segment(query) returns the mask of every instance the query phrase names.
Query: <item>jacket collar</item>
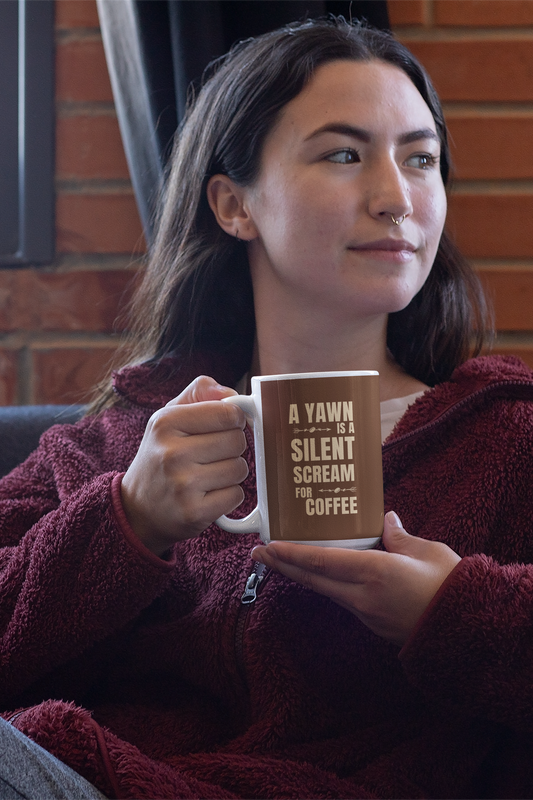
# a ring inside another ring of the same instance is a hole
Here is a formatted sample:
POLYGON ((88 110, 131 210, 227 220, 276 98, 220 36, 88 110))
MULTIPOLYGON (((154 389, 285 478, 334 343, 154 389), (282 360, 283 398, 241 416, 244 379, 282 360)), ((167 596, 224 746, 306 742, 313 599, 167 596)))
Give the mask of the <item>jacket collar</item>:
MULTIPOLYGON (((195 355, 193 363, 176 357, 168 357, 156 362, 148 362, 124 368, 113 374, 113 385, 116 392, 130 403, 152 410, 160 408, 176 396, 199 375, 204 374, 211 376, 221 384, 234 388, 242 375, 242 366, 236 360, 209 353, 195 355)), ((441 414, 449 407, 484 388, 494 384, 501 384, 504 392, 507 385, 533 385, 533 373, 520 359, 513 357, 488 356, 470 360, 455 370, 450 380, 437 386, 431 391, 427 392, 411 406, 406 416, 410 429, 414 421, 413 416, 418 417, 417 424, 422 424, 441 414)))
POLYGON ((484 396, 497 395, 504 398, 533 400, 533 371, 517 357, 487 356, 469 360, 456 369, 449 380, 424 393, 406 412, 387 441, 386 446, 399 438, 425 426, 444 415, 455 406, 462 405, 471 397, 477 396, 481 401, 484 396))
POLYGON ((168 357, 156 362, 145 362, 141 364, 127 367, 113 373, 113 387, 116 393, 131 404, 151 410, 157 410, 181 393, 196 377, 203 374, 212 377, 221 384, 233 388, 242 376, 239 366, 232 360, 213 354, 197 354, 192 363, 176 357, 168 357))

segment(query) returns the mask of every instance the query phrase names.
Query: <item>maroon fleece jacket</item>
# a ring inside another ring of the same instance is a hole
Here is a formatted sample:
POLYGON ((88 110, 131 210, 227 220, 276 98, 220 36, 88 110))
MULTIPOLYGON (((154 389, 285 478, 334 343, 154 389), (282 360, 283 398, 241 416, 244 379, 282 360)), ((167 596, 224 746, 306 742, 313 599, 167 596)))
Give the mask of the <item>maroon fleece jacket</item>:
MULTIPOLYGON (((518 359, 482 358, 467 362, 445 383, 424 394, 406 413, 383 448, 386 509, 396 509, 409 533, 447 543, 464 558, 442 586, 402 651, 373 634, 354 616, 332 602, 274 573, 266 575, 255 603, 245 607, 240 600, 253 564, 250 554, 256 535, 231 535, 213 525, 196 539, 176 545, 166 561, 147 551, 129 527, 120 502, 120 482, 137 449, 150 414, 174 396, 192 379, 173 360, 124 370, 114 380, 123 404, 73 426, 56 426, 43 435, 38 451, 0 483, 0 706, 4 717, 114 798, 464 798, 533 796, 533 499, 531 472, 533 456, 533 374, 518 359)), ((253 451, 251 441, 247 455, 250 468, 240 515, 255 506, 253 451)), ((216 364, 206 372, 230 386, 238 376, 216 364)))

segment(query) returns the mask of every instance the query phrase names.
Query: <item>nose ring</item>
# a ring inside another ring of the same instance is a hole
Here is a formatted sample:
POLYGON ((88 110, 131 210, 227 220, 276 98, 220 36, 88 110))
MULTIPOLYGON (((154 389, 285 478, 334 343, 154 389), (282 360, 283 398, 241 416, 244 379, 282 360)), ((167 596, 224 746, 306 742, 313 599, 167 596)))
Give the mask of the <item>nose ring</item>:
POLYGON ((391 213, 391 219, 393 223, 397 226, 401 225, 405 219, 407 215, 402 215, 401 217, 397 218, 395 218, 391 213))

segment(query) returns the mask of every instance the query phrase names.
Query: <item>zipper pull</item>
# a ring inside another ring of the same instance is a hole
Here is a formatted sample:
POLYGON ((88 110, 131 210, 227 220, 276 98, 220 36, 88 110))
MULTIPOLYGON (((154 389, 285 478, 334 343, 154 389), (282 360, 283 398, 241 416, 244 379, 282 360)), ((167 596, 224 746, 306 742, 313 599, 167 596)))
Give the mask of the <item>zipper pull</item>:
POLYGON ((244 592, 241 598, 241 602, 244 606, 255 602, 257 598, 257 590, 264 577, 266 567, 263 563, 256 562, 254 570, 247 579, 244 592))

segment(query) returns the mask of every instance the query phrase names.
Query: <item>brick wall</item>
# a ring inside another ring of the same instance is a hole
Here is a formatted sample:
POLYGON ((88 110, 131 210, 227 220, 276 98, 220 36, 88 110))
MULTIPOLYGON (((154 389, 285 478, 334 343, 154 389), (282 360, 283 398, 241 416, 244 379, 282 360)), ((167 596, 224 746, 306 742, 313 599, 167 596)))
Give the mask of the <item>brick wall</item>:
POLYGON ((118 128, 100 33, 95 0, 56 0, 56 257, 54 263, 43 268, 0 269, 0 405, 35 403, 69 403, 83 401, 94 384, 105 372, 120 338, 119 328, 114 323, 145 247, 118 128))
MULTIPOLYGON (((56 0, 56 125, 57 255, 53 264, 42 269, 0 269, 0 405, 23 403, 66 403, 82 401, 107 367, 121 335, 114 323, 145 247, 118 129, 99 29, 95 0, 56 0)), ((495 305, 498 336, 496 351, 519 354, 533 367, 533 51, 533 0, 389 0, 389 13, 394 30, 428 68, 441 95, 453 140, 457 177, 450 205, 450 224, 462 248, 475 265, 495 305)))
POLYGON ((498 335, 495 352, 519 355, 533 368, 533 0, 388 0, 390 20, 395 33, 417 56, 428 70, 442 99, 452 139, 452 152, 456 169, 448 219, 450 228, 461 248, 475 266, 494 305, 498 335))

